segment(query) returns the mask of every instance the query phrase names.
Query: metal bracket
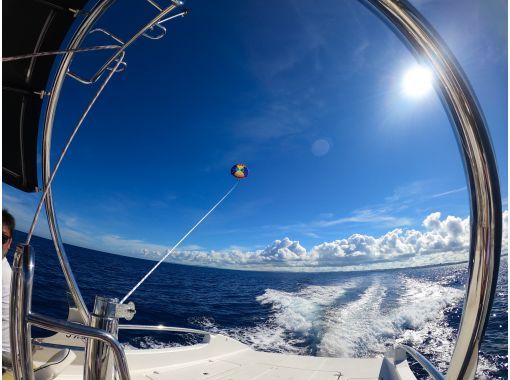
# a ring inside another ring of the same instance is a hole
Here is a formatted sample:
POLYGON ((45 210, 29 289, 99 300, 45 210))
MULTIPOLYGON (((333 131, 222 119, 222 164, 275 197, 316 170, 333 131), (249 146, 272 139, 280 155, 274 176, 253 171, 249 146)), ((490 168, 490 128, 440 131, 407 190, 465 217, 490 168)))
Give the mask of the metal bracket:
POLYGON ((68 8, 68 12, 69 10, 72 14, 73 12, 73 17, 75 17, 75 18, 81 15, 85 17, 89 15, 89 13, 88 11, 84 11, 79 9, 68 8))
MULTIPOLYGON (((166 30, 163 26, 159 25, 163 20, 167 21, 174 17, 167 17, 173 10, 182 5, 181 0, 172 0, 172 4, 168 6, 160 11, 156 16, 125 42, 121 42, 121 46, 96 72, 93 76, 88 79, 83 78, 71 71, 69 67, 67 69, 67 75, 84 84, 91 84, 96 82, 101 76, 119 57, 125 53, 125 50, 141 36, 144 36, 151 39, 160 39, 165 35, 166 30), (152 30, 155 25, 165 32, 155 36, 146 33, 148 30, 152 30)), ((91 32, 100 31, 108 35, 113 38, 118 42, 122 41, 111 33, 99 28, 91 31, 91 32)), ((159 9, 159 6, 152 0, 149 3, 159 9)), ((181 12, 178 16, 182 16, 188 13, 186 12, 181 12)))
POLYGON ((127 320, 132 320, 134 316, 136 313, 135 304, 132 302, 130 302, 126 304, 118 304, 116 305, 115 316, 117 318, 123 318, 127 320))
POLYGON ((145 37, 153 40, 157 40, 163 38, 166 34, 167 31, 166 28, 161 25, 159 24, 161 23, 158 23, 148 29, 146 33, 141 34, 145 37), (154 29, 155 26, 161 30, 159 34, 155 35, 150 35, 148 32, 151 31, 151 33, 154 29))
POLYGON ((51 92, 47 92, 43 90, 36 92, 33 93, 37 95, 38 95, 41 100, 45 97, 43 96, 47 96, 51 95, 51 92))

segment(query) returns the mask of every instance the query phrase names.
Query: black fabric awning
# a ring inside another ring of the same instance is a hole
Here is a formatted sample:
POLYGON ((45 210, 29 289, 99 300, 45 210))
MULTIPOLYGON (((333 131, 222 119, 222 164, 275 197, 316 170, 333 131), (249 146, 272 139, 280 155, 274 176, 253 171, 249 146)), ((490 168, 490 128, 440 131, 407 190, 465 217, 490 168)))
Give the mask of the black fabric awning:
MULTIPOLYGON (((37 146, 38 128, 43 100, 40 94, 47 89, 50 72, 55 60, 55 56, 42 57, 2 63, 3 76, 2 91, 2 181, 26 192, 37 191, 37 146)), ((33 53, 59 50, 66 34, 76 18, 72 10, 82 9, 87 0, 3 0, 2 37, 3 48, 2 56, 7 57, 33 53)))

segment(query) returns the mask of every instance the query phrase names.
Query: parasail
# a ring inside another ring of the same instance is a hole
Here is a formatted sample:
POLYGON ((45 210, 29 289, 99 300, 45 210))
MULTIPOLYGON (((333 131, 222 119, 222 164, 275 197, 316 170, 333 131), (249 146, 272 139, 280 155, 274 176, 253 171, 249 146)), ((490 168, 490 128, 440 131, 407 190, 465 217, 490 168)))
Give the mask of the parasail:
POLYGON ((231 174, 238 179, 243 179, 247 177, 248 175, 248 169, 246 165, 242 164, 235 164, 231 169, 231 174))

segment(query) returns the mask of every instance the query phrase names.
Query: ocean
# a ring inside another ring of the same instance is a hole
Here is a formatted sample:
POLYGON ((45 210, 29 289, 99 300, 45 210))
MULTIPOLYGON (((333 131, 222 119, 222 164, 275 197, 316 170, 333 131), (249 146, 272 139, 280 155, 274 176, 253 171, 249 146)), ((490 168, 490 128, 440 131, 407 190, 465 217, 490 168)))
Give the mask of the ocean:
MULTIPOLYGON (((410 345, 417 349, 444 373, 450 359, 460 319, 468 264, 460 264, 399 270, 328 273, 286 273, 239 271, 187 266, 165 263, 128 299, 135 303, 137 312, 131 323, 197 328, 228 335, 258 350, 306 355, 341 357, 380 357, 387 348, 398 342, 410 345)), ((95 295, 122 298, 156 262, 127 257, 66 245, 66 250, 85 301, 91 309, 95 295)), ((477 379, 508 379, 508 312, 507 257, 503 257, 501 263, 495 301, 481 350, 477 379)), ((32 310, 54 317, 66 318, 68 305, 65 282, 51 240, 35 237, 32 241, 36 256, 32 310)), ((196 343, 195 336, 156 332, 123 331, 118 338, 127 346, 142 349, 196 343)), ((426 375, 415 362, 412 366, 418 378, 425 379, 426 375)), ((24 241, 25 233, 15 232, 15 243, 24 241)), ((49 334, 34 328, 34 337, 49 334)))

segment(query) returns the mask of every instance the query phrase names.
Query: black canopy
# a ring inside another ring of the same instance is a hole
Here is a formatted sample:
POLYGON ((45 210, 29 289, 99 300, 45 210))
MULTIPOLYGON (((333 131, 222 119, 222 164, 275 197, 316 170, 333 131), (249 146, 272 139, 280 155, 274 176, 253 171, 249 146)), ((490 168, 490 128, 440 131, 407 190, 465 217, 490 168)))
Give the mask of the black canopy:
MULTIPOLYGON (((56 56, 48 56, 2 63, 3 76, 2 91, 2 181, 26 192, 37 191, 37 144, 38 128, 43 99, 40 94, 47 89, 48 79, 56 56)), ((3 0, 2 39, 4 57, 59 50, 63 40, 72 24, 76 19, 74 11, 82 9, 87 0, 3 0)))

